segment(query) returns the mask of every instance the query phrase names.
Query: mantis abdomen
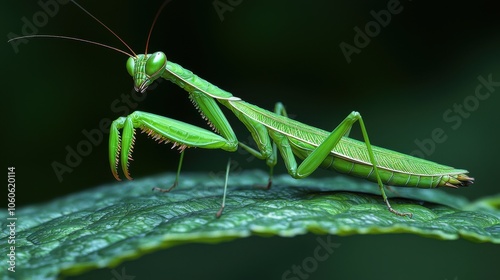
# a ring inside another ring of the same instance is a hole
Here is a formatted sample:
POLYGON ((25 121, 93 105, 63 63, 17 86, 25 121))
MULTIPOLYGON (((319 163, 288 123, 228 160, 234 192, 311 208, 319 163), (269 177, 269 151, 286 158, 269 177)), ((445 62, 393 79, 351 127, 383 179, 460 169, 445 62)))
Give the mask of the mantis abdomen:
MULTIPOLYGON (((398 153, 393 151, 388 155, 383 152, 384 149, 372 145, 373 151, 378 164, 378 169, 382 182, 387 185, 407 187, 430 188, 434 188, 443 186, 456 187, 455 184, 460 184, 459 176, 463 176, 464 170, 457 169, 412 157, 407 155, 398 153), (392 163, 390 167, 383 163, 392 163), (434 173, 431 173, 432 169, 434 173), (399 167, 406 166, 403 168, 399 167)), ((342 142, 349 142, 356 141, 358 145, 365 143, 350 138, 344 137, 338 145, 326 159, 322 162, 321 167, 341 173, 366 179, 377 183, 377 180, 373 166, 370 162, 366 162, 357 158, 349 157, 338 151, 346 144, 342 142)), ((306 158, 315 147, 310 145, 310 149, 305 149, 303 144, 300 148, 295 148, 298 143, 292 140, 294 153, 301 159, 306 158)), ((359 147, 359 153, 363 153, 367 157, 367 150, 363 147, 359 147)))

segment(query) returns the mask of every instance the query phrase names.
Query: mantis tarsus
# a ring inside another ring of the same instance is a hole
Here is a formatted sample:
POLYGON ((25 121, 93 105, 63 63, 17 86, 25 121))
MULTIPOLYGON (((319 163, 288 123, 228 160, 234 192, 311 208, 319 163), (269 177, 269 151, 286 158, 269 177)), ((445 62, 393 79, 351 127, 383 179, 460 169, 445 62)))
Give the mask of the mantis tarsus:
MULTIPOLYGON (((126 117, 121 117, 113 122, 110 129, 109 146, 109 160, 113 176, 119 181, 118 165, 120 165, 125 177, 130 180, 129 165, 135 139, 135 129, 138 128, 160 142, 171 142, 181 152, 176 178, 170 189, 154 189, 165 192, 170 191, 177 185, 185 148, 192 147, 211 149, 221 149, 232 152, 240 147, 259 159, 265 160, 270 169, 267 189, 272 185, 273 168, 276 164, 278 150, 283 159, 289 174, 294 178, 305 178, 320 167, 367 179, 378 184, 381 194, 389 210, 398 215, 412 217, 411 213, 400 212, 392 208, 384 191, 384 185, 426 188, 434 188, 443 186, 455 188, 472 184, 475 180, 465 174, 469 171, 454 168, 371 145, 362 117, 358 112, 353 111, 333 130, 329 132, 289 119, 283 104, 277 103, 272 112, 246 102, 239 98, 198 77, 188 70, 168 60, 163 52, 147 53, 149 41, 156 20, 168 1, 164 2, 154 18, 147 40, 145 54, 135 54, 131 48, 112 31, 78 4, 71 1, 104 26, 124 44, 132 54, 103 44, 71 37, 48 35, 35 35, 17 38, 44 37, 70 39, 103 46, 120 52, 129 56, 126 66, 128 72, 133 78, 136 91, 144 92, 156 79, 162 78, 170 81, 187 91, 191 100, 213 131, 202 128, 169 118, 145 112, 136 111, 126 117), (232 128, 218 104, 225 106, 247 127, 257 146, 257 150, 239 142, 232 128), (363 142, 348 137, 352 126, 358 122, 363 136, 363 142), (300 164, 296 162, 296 157, 302 160, 300 164)), ((225 206, 229 165, 228 164, 222 205, 216 216, 220 217, 225 206)))

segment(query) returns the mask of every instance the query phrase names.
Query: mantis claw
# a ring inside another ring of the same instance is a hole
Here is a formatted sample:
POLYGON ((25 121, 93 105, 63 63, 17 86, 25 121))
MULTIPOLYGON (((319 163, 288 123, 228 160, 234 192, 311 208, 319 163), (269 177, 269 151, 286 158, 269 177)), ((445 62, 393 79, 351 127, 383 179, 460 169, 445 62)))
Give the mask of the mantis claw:
POLYGON ((272 179, 270 178, 269 177, 268 182, 266 185, 257 185, 256 188, 264 190, 270 190, 272 186, 272 179))
POLYGON ((388 199, 385 199, 385 202, 387 206, 389 211, 399 216, 409 216, 410 220, 413 216, 413 213, 407 212, 400 212, 392 208, 392 206, 390 204, 388 199))
POLYGON ((221 216, 223 212, 224 208, 224 206, 220 206, 222 207, 217 211, 216 215, 215 215, 218 220, 221 216))
POLYGON ((164 193, 166 192, 170 192, 172 190, 177 186, 178 183, 177 179, 172 185, 172 186, 167 189, 165 189, 158 187, 154 187, 153 186, 152 191, 156 191, 164 193))
POLYGON ((122 117, 119 118, 113 122, 110 128, 109 149, 109 160, 112 173, 115 178, 119 181, 122 181, 118 174, 118 168, 119 162, 121 162, 121 166, 125 177, 129 180, 134 179, 130 176, 129 169, 129 161, 133 161, 132 156, 133 149, 135 142, 135 131, 133 122, 131 116, 127 117, 128 118, 122 117), (122 135, 120 135, 119 129, 123 129, 122 135))

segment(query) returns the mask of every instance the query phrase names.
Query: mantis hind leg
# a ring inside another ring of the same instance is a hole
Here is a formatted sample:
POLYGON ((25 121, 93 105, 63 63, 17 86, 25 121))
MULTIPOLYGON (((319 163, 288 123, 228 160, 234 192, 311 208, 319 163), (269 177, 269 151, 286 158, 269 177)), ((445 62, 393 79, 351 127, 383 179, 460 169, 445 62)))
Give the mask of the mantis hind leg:
POLYGON ((295 178, 303 178, 308 176, 317 169, 331 152, 333 148, 337 145, 343 136, 348 135, 354 123, 358 122, 361 128, 364 142, 365 142, 370 161, 374 170, 382 197, 390 212, 402 216, 412 216, 412 213, 402 213, 395 210, 391 206, 385 193, 384 188, 378 169, 377 161, 376 161, 362 117, 358 112, 353 111, 331 132, 329 136, 306 157, 298 167, 287 136, 275 131, 269 130, 269 134, 276 144, 283 158, 288 171, 291 176, 295 178))

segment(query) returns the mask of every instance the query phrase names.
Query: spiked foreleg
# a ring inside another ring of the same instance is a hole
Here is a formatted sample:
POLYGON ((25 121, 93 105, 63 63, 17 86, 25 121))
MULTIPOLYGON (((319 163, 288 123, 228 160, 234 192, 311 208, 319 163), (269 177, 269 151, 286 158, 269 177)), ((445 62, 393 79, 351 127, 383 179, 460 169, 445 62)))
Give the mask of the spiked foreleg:
POLYGON ((237 146, 238 141, 236 136, 232 128, 224 114, 215 100, 211 97, 206 95, 199 91, 195 90, 188 95, 192 101, 194 105, 199 111, 203 118, 207 121, 209 126, 217 133, 224 137, 229 142, 237 146))
POLYGON ((113 174, 117 180, 120 180, 117 170, 118 162, 121 161, 121 167, 127 179, 131 179, 128 168, 135 139, 135 128, 139 128, 157 141, 167 143, 172 142, 174 147, 181 151, 188 147, 198 147, 208 149, 222 149, 228 151, 235 151, 237 148, 237 141, 229 140, 208 130, 176 120, 154 114, 137 111, 126 117, 120 117, 112 123, 110 130, 110 152, 109 156, 110 164, 113 174), (123 134, 120 140, 119 129, 123 129, 123 134), (121 157, 118 155, 121 151, 121 157))
POLYGON ((121 149, 121 139, 120 135, 119 130, 123 128, 125 121, 126 117, 121 117, 112 122, 110 127, 109 146, 109 161, 112 173, 116 180, 121 181, 118 174, 117 170, 118 170, 119 157, 121 149))

